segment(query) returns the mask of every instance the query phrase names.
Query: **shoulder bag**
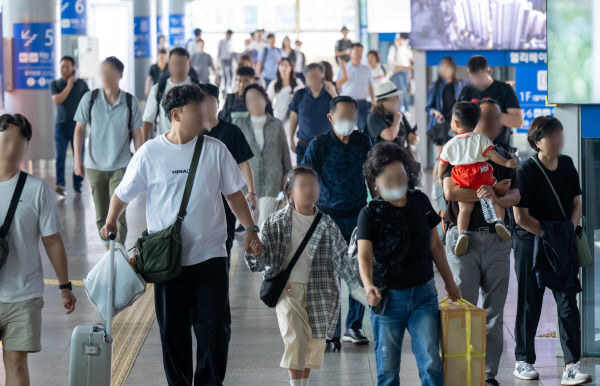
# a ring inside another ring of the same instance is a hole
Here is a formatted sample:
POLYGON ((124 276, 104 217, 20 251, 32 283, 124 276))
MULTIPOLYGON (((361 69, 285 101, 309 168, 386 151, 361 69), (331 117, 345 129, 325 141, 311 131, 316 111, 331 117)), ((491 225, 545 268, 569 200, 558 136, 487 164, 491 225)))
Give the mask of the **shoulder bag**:
POLYGON ((19 202, 27 177, 27 173, 20 171, 20 172, 16 187, 12 197, 8 211, 4 222, 0 230, 0 269, 3 267, 7 260, 9 252, 8 239, 8 232, 15 214, 17 206, 19 202))
POLYGON ((181 270, 182 249, 181 230, 181 225, 186 213, 187 206, 191 193, 202 149, 203 141, 203 136, 199 136, 197 141, 188 175, 180 208, 175 221, 171 226, 158 232, 150 234, 145 230, 142 235, 136 242, 134 248, 134 259, 132 263, 137 273, 141 274, 145 281, 151 283, 158 283, 166 281, 176 277, 180 274, 181 270))
MULTIPOLYGON (((593 263, 593 259, 586 236, 586 221, 584 216, 582 214, 582 225, 575 233, 575 245, 577 256, 579 267, 585 267, 593 263)), ((552 190, 558 203, 560 209, 567 222, 569 220, 563 207, 559 197, 553 185, 540 162, 534 157, 531 158, 536 164, 546 179, 552 190)))
POLYGON ((260 291, 260 298, 267 306, 271 308, 275 307, 286 285, 292 270, 309 241, 323 215, 322 212, 319 211, 301 243, 296 251, 287 267, 282 271, 270 279, 263 280, 260 291))

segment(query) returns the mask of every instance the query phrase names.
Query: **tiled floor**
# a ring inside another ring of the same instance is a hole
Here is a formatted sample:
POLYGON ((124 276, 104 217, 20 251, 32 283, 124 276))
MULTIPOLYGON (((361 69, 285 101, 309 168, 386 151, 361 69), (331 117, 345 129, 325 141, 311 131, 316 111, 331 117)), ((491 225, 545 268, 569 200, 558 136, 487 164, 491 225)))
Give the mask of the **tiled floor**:
MULTIPOLYGON (((278 367, 283 350, 274 310, 266 308, 258 298, 260 276, 249 273, 243 262, 238 262, 230 295, 233 323, 226 385, 259 385, 288 384, 286 371, 278 367)), ((46 306, 43 311, 43 351, 30 356, 31 385, 63 386, 67 384, 71 332, 76 325, 102 321, 100 317, 88 300, 82 287, 78 286, 74 290, 78 300, 76 313, 64 316, 56 288, 47 285, 45 293, 46 306)), ((58 203, 65 228, 64 238, 69 258, 70 278, 81 280, 103 254, 103 246, 99 243, 94 218, 94 210, 89 187, 85 185, 83 196, 77 199, 72 193, 58 203)), ((541 374, 541 381, 516 381, 512 375, 514 360, 514 340, 512 336, 516 299, 516 282, 513 273, 510 283, 509 296, 505 310, 505 350, 498 379, 502 385, 558 385, 561 372, 562 358, 556 358, 556 340, 552 338, 536 338, 538 361, 536 365, 541 374)), ((353 346, 345 343, 341 353, 326 353, 323 370, 312 373, 311 380, 312 385, 376 385, 376 370, 372 344, 365 346, 353 346)), ((162 361, 158 329, 155 322, 126 384, 150 386, 167 385, 162 368, 162 361)), ((129 246, 144 228, 145 213, 143 198, 133 202, 127 214, 130 231, 128 238, 129 246)), ((420 385, 414 358, 410 350, 410 340, 407 334, 404 344, 404 353, 401 370, 402 385, 420 385)), ((556 314, 552 297, 548 291, 545 298, 543 315, 538 334, 556 331, 556 314)), ((585 370, 600 379, 600 359, 587 358, 583 360, 585 370)), ((54 278, 54 274, 48 261, 43 254, 43 261, 46 278, 54 278)), ((365 318, 365 333, 372 338, 370 322, 365 318)), ((0 363, 0 386, 4 381, 3 367, 0 363)), ((443 288, 440 278, 436 275, 441 298, 443 288)))

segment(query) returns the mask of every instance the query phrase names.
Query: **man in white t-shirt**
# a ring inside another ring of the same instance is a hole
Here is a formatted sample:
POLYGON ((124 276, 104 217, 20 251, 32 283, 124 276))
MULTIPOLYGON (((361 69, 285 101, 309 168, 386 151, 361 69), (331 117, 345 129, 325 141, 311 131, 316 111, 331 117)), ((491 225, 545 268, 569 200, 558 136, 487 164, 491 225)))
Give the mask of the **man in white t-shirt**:
MULTIPOLYGON (((258 228, 253 222, 249 208, 241 189, 244 185, 244 180, 237 164, 223 143, 205 135, 196 177, 181 230, 182 244, 182 270, 180 276, 168 281, 155 284, 155 306, 161 337, 165 372, 169 385, 222 385, 226 369, 231 320, 229 307, 227 254, 225 244, 227 237, 226 220, 221 194, 225 197, 233 213, 248 232, 247 243, 258 240, 257 234, 258 228), (193 381, 192 344, 189 330, 193 327, 196 336, 198 361, 193 381)), ((115 191, 102 235, 117 231, 116 221, 131 201, 141 193, 146 192, 146 215, 148 232, 152 234, 170 226, 176 220, 195 146, 205 120, 203 102, 205 95, 200 88, 192 85, 174 87, 164 97, 162 105, 172 123, 172 130, 148 142, 134 154, 121 183, 115 191)))
POLYGON ((353 43, 350 53, 350 62, 346 63, 341 57, 339 61, 340 67, 336 84, 337 89, 340 90, 340 95, 352 97, 358 103, 358 118, 357 125, 360 132, 365 130, 370 107, 367 98, 374 102, 375 98, 371 70, 368 66, 361 63, 363 54, 363 46, 359 43, 353 43))
POLYGON ((71 284, 68 280, 68 269, 67 258, 61 234, 62 225, 52 190, 44 180, 21 172, 19 166, 22 162, 32 135, 32 127, 26 118, 19 114, 5 114, 0 117, 0 198, 0 222, 5 223, 10 205, 18 186, 23 186, 10 227, 0 230, 0 237, 6 236, 8 250, 6 255, 0 251, 0 264, 6 256, 6 262, 0 266, 0 334, 6 378, 4 385, 29 385, 28 360, 28 353, 41 351, 41 311, 44 304, 44 285, 41 258, 39 250, 40 237, 58 279, 61 297, 68 314, 74 311, 76 299, 71 290, 71 284))
POLYGON ((188 75, 190 67, 190 58, 189 53, 183 48, 177 47, 170 50, 169 57, 168 68, 170 77, 162 80, 154 85, 151 89, 147 99, 145 109, 142 117, 143 121, 142 133, 145 141, 151 138, 152 128, 158 117, 156 133, 158 135, 163 134, 170 130, 171 124, 165 113, 160 103, 163 96, 171 89, 176 86, 188 84, 192 84, 193 80, 188 75))

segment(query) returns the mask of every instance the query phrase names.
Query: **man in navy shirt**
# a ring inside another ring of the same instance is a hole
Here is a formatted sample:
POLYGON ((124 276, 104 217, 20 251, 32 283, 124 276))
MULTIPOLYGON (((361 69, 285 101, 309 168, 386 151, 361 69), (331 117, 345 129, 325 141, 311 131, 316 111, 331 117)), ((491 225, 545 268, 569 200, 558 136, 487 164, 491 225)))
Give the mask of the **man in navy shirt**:
POLYGON ((320 134, 325 133, 331 128, 331 124, 327 117, 329 110, 331 100, 337 96, 337 92, 334 85, 330 82, 324 80, 324 75, 325 71, 323 65, 319 63, 311 63, 304 70, 307 87, 296 91, 289 106, 290 111, 289 130, 290 146, 292 151, 296 153, 297 157, 297 163, 300 164, 303 158, 309 143, 313 138, 320 134), (294 140, 298 126, 298 143, 297 146, 294 140))
MULTIPOLYGON (((303 159, 302 164, 312 167, 318 174, 320 178, 320 195, 317 204, 319 210, 329 215, 340 229, 346 241, 349 242, 353 231, 357 225, 359 212, 367 204, 367 191, 362 166, 371 147, 371 142, 368 136, 356 130, 358 114, 358 103, 349 96, 337 96, 330 102, 330 111, 327 115, 328 120, 333 127, 329 129, 329 133, 320 134, 310 142, 303 159)), ((364 313, 364 307, 350 296, 349 301, 349 309, 346 320, 346 331, 342 340, 348 342, 363 344, 369 341, 361 332, 364 313)), ((339 323, 334 338, 339 338, 341 334, 341 327, 339 323)))
MULTIPOLYGON (((89 89, 84 80, 77 79, 75 71, 75 59, 70 56, 63 56, 60 62, 61 78, 53 81, 50 86, 52 97, 52 101, 57 105, 57 111, 55 125, 56 166, 56 191, 60 196, 65 195, 65 163, 67 148, 70 142, 73 147, 73 142, 75 126, 74 116, 80 101, 83 96, 89 89)), ((73 174, 73 186, 74 190, 77 194, 81 194, 81 186, 83 178, 73 174)))

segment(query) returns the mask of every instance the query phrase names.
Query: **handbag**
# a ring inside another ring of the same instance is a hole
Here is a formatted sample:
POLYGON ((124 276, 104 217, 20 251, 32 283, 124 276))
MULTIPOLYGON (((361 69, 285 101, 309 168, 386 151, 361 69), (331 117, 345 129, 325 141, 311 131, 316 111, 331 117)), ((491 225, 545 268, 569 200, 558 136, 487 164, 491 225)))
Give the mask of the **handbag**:
POLYGON ((0 229, 0 269, 3 267, 7 260, 9 252, 8 239, 8 232, 15 214, 17 206, 19 202, 27 177, 27 173, 20 171, 20 172, 16 187, 12 197, 8 211, 6 215, 5 221, 0 229))
POLYGON ((134 255, 132 263, 137 273, 141 274, 145 281, 151 283, 160 283, 177 277, 181 271, 182 248, 181 231, 181 225, 186 213, 187 206, 191 193, 202 149, 203 141, 203 136, 199 136, 195 147, 193 156, 189 171, 179 212, 175 221, 171 226, 155 233, 149 234, 147 229, 143 232, 141 237, 136 241, 134 248, 134 255))
POLYGON ((260 298, 267 306, 271 308, 275 307, 286 285, 292 270, 309 241, 323 215, 322 212, 319 211, 310 227, 287 267, 282 271, 273 277, 272 278, 263 280, 260 291, 260 298))
MULTIPOLYGON (((593 263, 593 259, 586 236, 586 223, 585 216, 582 215, 582 226, 577 228, 574 241, 577 257, 579 267, 585 267, 593 263)), ((558 195, 553 185, 538 159, 531 157, 544 175, 554 194, 558 203, 560 209, 566 221, 569 221, 558 195)))
POLYGON ((83 281, 83 285, 89 299, 95 306, 104 319, 108 320, 134 303, 146 290, 147 284, 140 275, 136 273, 130 264, 125 247, 121 244, 117 244, 114 250, 114 284, 113 315, 108 315, 107 307, 109 300, 107 293, 107 289, 110 283, 109 276, 110 262, 111 264, 110 251, 106 252, 102 259, 94 266, 83 281))

